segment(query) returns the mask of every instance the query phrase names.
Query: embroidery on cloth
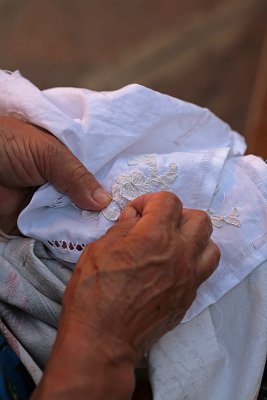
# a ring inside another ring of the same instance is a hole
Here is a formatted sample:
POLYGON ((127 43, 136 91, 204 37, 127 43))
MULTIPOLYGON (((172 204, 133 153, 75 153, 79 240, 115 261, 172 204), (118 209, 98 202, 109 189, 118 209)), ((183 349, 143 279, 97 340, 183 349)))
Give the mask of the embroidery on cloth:
POLYGON ((207 214, 208 214, 211 220, 213 225, 218 228, 220 228, 221 227, 223 222, 224 222, 228 224, 233 225, 240 228, 241 224, 240 220, 237 218, 239 213, 237 208, 234 208, 230 214, 225 215, 221 216, 217 215, 214 215, 214 212, 210 209, 207 210, 207 214))
POLYGON ((112 187, 112 197, 122 208, 130 201, 141 195, 149 193, 153 191, 153 186, 158 186, 162 190, 169 190, 168 184, 174 182, 177 176, 177 167, 175 163, 170 163, 166 172, 161 175, 159 173, 156 156, 157 155, 151 154, 140 156, 128 162, 128 166, 137 166, 142 164, 148 166, 151 174, 147 177, 140 171, 132 171, 124 173, 117 177, 112 187))
POLYGON ((76 251, 80 252, 83 251, 86 245, 87 244, 81 243, 76 243, 64 240, 48 240, 47 243, 52 247, 62 251, 67 251, 71 250, 72 251, 76 251))
POLYGON ((121 212, 130 201, 138 197, 138 196, 152 192, 155 186, 162 190, 169 190, 169 184, 175 181, 177 177, 177 165, 174 163, 170 163, 167 168, 167 171, 162 174, 160 174, 158 167, 156 155, 154 154, 144 154, 146 155, 139 156, 128 162, 129 167, 135 167, 141 165, 146 165, 149 169, 149 174, 147 177, 143 172, 136 170, 126 172, 117 177, 112 185, 111 192, 113 201, 106 209, 101 212, 90 212, 82 211, 82 217, 86 219, 98 217, 102 213, 108 221, 115 221, 118 219, 121 212))
POLYGON ((176 140, 172 141, 177 145, 179 146, 184 140, 189 138, 196 130, 200 128, 207 122, 210 117, 210 112, 209 114, 208 110, 204 110, 204 111, 192 126, 187 129, 182 135, 174 139, 176 140))
POLYGON ((174 162, 169 164, 166 172, 160 175, 157 163, 157 159, 155 154, 144 154, 146 155, 139 156, 128 162, 129 167, 135 167, 141 165, 146 165, 149 169, 149 175, 147 176, 142 172, 137 170, 126 172, 117 177, 113 183, 111 192, 113 201, 103 212, 103 214, 109 221, 116 221, 119 217, 121 210, 131 201, 141 195, 149 193, 153 191, 153 187, 157 186, 161 190, 169 190, 169 184, 175 181, 177 174, 177 166, 174 162))
POLYGON ((104 210, 103 209, 103 214, 107 220, 108 219, 110 221, 114 221, 118 220, 119 217, 122 210, 122 209, 119 204, 115 203, 114 203, 110 205, 104 210))
MULTIPOLYGON (((116 178, 111 188, 111 192, 113 200, 109 206, 102 211, 97 211, 81 210, 82 220, 94 219, 98 219, 101 214, 108 220, 114 222, 119 218, 121 212, 130 201, 143 194, 149 193, 154 191, 156 187, 162 190, 170 190, 169 184, 175 181, 177 177, 177 166, 174 162, 169 164, 165 172, 160 173, 158 166, 156 154, 144 154, 146 155, 139 156, 128 162, 129 167, 137 167, 141 165, 144 165, 148 167, 148 173, 145 173, 137 169, 123 173, 116 178)), ((69 251, 82 252, 87 244, 81 243, 71 242, 64 240, 47 240, 47 245, 61 251, 69 251)), ((59 193, 55 201, 49 206, 55 208, 60 208, 65 206, 71 204, 77 208, 73 203, 71 203, 69 198, 59 193)))
POLYGON ((14 118, 23 122, 27 123, 28 121, 27 117, 20 111, 11 111, 7 113, 7 116, 10 117, 14 118))

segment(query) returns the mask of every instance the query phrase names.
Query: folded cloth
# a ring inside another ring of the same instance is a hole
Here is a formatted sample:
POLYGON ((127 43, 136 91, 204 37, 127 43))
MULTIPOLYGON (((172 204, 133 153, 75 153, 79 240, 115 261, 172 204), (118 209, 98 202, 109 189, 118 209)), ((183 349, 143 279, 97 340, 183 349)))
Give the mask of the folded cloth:
POLYGON ((71 270, 52 258, 48 251, 41 242, 37 243, 33 239, 23 238, 0 240, 0 330, 12 348, 30 373, 35 383, 39 382, 49 357, 52 346, 56 336, 58 322, 61 310, 61 304, 64 291, 71 274, 71 270))
POLYGON ((24 235, 43 241, 56 258, 72 263, 77 261, 86 244, 102 236, 119 216, 120 212, 129 201, 144 193, 169 189, 181 198, 185 207, 198 208, 208 211, 214 226, 213 240, 220 246, 222 256, 219 268, 200 288, 196 299, 185 317, 184 322, 191 319, 230 290, 267 258, 267 209, 266 205, 267 185, 266 177, 267 167, 262 160, 252 156, 242 156, 245 150, 244 139, 209 111, 196 106, 153 91, 138 85, 131 85, 117 91, 99 93, 83 89, 57 88, 41 92, 17 72, 12 74, 0 71, 0 115, 13 115, 45 128, 56 136, 66 145, 112 194, 114 200, 103 212, 90 212, 76 208, 67 196, 60 194, 52 185, 46 184, 35 193, 30 204, 19 215, 18 226, 24 235))
POLYGON ((163 336, 150 352, 149 359, 151 380, 154 400, 216 400, 255 400, 259 391, 267 353, 267 316, 266 312, 267 296, 267 262, 266 261, 214 304, 205 309, 202 313, 187 323, 178 325, 175 329, 163 336))
POLYGON ((11 115, 41 126, 54 134, 70 149, 113 195, 113 202, 102 213, 93 213, 73 207, 69 198, 59 193, 50 185, 45 185, 37 191, 28 207, 20 215, 19 226, 23 233, 39 240, 20 238, 3 239, 0 245, 0 329, 37 384, 47 361, 55 338, 63 294, 74 264, 79 257, 85 244, 100 237, 114 222, 125 205, 139 194, 165 189, 177 193, 187 207, 201 208, 209 213, 214 226, 213 238, 220 247, 222 256, 219 268, 199 289, 197 297, 182 323, 162 338, 151 350, 148 357, 153 396, 157 400, 169 399, 228 400, 255 399, 258 390, 267 352, 266 283, 266 263, 260 264, 267 259, 266 178, 266 166, 261 159, 251 156, 243 156, 245 145, 243 139, 209 111, 136 85, 132 85, 115 92, 99 93, 81 89, 59 88, 41 92, 18 73, 10 74, 0 70, 0 115, 11 115))
MULTIPOLYGON (((266 312, 267 296, 267 263, 265 262, 252 272, 231 290, 189 322, 179 325, 153 346, 148 356, 150 377, 154 400, 215 400, 245 400, 256 400, 266 358, 267 346, 267 316, 266 312)), ((55 259, 42 242, 26 238, 17 238, 0 243, 0 328, 8 342, 24 364, 36 383, 39 382, 48 359, 56 335, 57 323, 61 309, 62 296, 66 285, 71 275, 71 270, 65 265, 55 259)))

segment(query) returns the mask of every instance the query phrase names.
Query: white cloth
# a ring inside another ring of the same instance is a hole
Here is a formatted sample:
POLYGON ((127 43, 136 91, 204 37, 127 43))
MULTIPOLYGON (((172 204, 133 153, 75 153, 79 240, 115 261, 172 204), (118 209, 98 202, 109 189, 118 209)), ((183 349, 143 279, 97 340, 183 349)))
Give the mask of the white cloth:
MULTIPOLYGON (((266 284, 266 262, 257 268, 266 258, 266 166, 259 158, 242 156, 245 149, 244 140, 209 111, 135 85, 110 93, 101 93, 71 88, 53 89, 41 92, 17 73, 11 75, 0 70, 0 115, 23 115, 29 121, 50 131, 66 144, 85 165, 109 189, 120 196, 114 207, 143 191, 161 189, 165 184, 182 198, 186 206, 209 209, 215 226, 213 237, 222 250, 222 260, 217 271, 199 290, 197 298, 182 324, 166 335, 152 349, 149 356, 151 380, 155 399, 242 400, 254 400, 258 389, 267 351, 266 284), (128 166, 128 161, 146 153, 157 155, 136 160, 128 166)), ((37 382, 46 363, 55 337, 63 293, 71 273, 69 268, 53 258, 43 244, 31 239, 12 239, 0 244, 0 328, 37 382)), ((81 245, 100 236, 109 226, 118 209, 108 210, 100 215, 90 215, 74 208, 68 198, 60 196, 52 186, 46 185, 37 192, 28 208, 20 215, 20 229, 43 241, 55 255, 68 261, 74 261, 79 257, 80 249, 64 251, 56 242, 65 241, 81 245), (83 238, 84 225, 89 235, 83 238), (67 227, 63 224, 66 217, 69 222, 67 227)))
MULTIPOLYGON (((266 312, 267 298, 267 262, 265 262, 219 300, 190 321, 177 327, 162 338, 151 350, 149 356, 149 367, 154 400, 256 400, 266 358, 267 346, 267 316, 266 312)), ((0 328, 36 382, 40 380, 55 338, 57 323, 61 309, 62 296, 71 273, 70 269, 53 258, 42 243, 32 239, 20 238, 0 243, 0 328)))
POLYGON ((207 110, 153 91, 138 85, 131 85, 117 91, 98 93, 83 89, 57 88, 41 92, 18 73, 8 74, 2 71, 0 75, 0 115, 22 113, 27 120, 48 130, 58 137, 70 149, 113 195, 114 202, 103 212, 85 213, 75 207, 67 196, 63 196, 50 185, 45 185, 37 191, 28 207, 21 214, 18 221, 19 229, 27 236, 42 240, 57 258, 73 263, 77 261, 85 245, 103 235, 117 217, 120 210, 130 200, 143 193, 167 189, 176 193, 187 207, 209 210, 215 227, 213 238, 223 252, 219 268, 200 288, 196 299, 185 317, 184 322, 191 319, 230 290, 267 258, 267 217, 266 196, 267 192, 266 175, 267 168, 263 161, 253 156, 242 157, 245 147, 244 139, 207 110))
POLYGON ((186 324, 181 324, 162 338, 152 349, 149 356, 150 372, 153 389, 153 400, 256 400, 266 359, 267 347, 267 315, 266 311, 267 299, 267 263, 265 262, 233 289, 221 298, 215 304, 208 307, 203 312, 186 324))

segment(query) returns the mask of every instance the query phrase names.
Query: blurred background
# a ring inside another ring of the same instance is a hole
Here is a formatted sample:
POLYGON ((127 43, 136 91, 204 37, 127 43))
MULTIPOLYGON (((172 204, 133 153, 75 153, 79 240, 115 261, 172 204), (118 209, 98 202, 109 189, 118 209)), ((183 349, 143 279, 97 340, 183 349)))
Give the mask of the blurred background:
POLYGON ((252 151, 262 153, 262 149, 267 143, 261 143, 263 133, 262 123, 266 124, 266 82, 267 66, 264 49, 264 39, 267 20, 267 0, 44 0, 0 0, 0 68, 10 70, 18 70, 42 89, 54 86, 80 86, 98 90, 112 90, 133 82, 142 84, 154 89, 209 108, 233 127, 247 137, 252 151))

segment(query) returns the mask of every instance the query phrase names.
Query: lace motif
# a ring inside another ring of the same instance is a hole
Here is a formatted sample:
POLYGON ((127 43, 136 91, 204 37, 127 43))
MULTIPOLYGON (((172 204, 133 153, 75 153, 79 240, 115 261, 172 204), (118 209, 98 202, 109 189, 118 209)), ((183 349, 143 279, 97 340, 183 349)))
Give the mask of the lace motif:
POLYGON ((213 211, 209 209, 207 210, 207 214, 208 214, 211 220, 213 225, 218 228, 220 228, 221 227, 223 222, 227 223, 228 224, 233 225, 240 228, 241 224, 240 220, 236 217, 238 217, 238 209, 236 208, 234 208, 230 214, 225 215, 221 216, 216 215, 215 216, 213 211))
MULTIPOLYGON (((113 202, 102 212, 106 219, 110 221, 117 221, 122 210, 130 201, 138 197, 138 196, 152 192, 155 186, 162 190, 169 190, 169 184, 175 181, 177 174, 177 166, 174 162, 169 164, 166 172, 160 175, 157 163, 157 159, 155 154, 145 154, 134 159, 128 162, 129 167, 135 167, 143 164, 149 168, 149 175, 147 176, 142 172, 137 170, 133 170, 122 174, 116 178, 112 186, 111 192, 113 200, 113 202)), ((95 212, 82 211, 82 216, 84 219, 95 218, 96 214, 95 212)), ((101 214, 97 213, 97 217, 101 214)))

